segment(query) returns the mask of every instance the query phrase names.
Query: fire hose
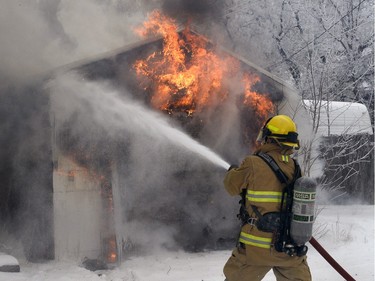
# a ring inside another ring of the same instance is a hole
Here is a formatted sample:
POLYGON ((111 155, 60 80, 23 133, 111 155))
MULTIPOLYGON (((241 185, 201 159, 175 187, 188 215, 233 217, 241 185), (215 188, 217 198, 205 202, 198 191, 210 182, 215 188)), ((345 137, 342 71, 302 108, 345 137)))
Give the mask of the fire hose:
POLYGON ((355 279, 343 268, 336 262, 333 258, 317 241, 314 237, 311 237, 310 241, 309 239, 310 244, 314 247, 325 260, 346 280, 349 281, 355 281, 355 279))

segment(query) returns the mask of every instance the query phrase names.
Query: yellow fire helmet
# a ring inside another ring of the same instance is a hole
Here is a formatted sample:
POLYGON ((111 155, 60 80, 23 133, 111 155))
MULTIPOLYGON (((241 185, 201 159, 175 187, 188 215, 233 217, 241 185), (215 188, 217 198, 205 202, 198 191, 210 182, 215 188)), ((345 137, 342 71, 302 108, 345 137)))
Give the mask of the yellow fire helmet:
POLYGON ((285 115, 277 115, 267 120, 267 121, 259 133, 257 140, 261 142, 266 140, 268 138, 272 138, 282 145, 290 147, 295 149, 299 149, 299 143, 297 129, 296 125, 290 117, 285 115))

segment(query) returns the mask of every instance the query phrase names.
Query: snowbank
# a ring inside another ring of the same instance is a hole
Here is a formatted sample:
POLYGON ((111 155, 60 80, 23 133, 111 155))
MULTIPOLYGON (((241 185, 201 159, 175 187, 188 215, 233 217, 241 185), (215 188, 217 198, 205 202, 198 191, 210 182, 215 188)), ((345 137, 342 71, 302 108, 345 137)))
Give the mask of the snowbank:
POLYGON ((20 267, 18 261, 15 257, 0 252, 0 272, 18 272, 20 271, 20 267))
MULTIPOLYGON (((42 264, 33 264, 27 263, 21 264, 21 273, 0 273, 0 281, 139 281, 215 281, 224 280, 222 269, 231 251, 216 251, 214 252, 191 253, 177 252, 164 252, 148 256, 130 257, 123 262, 121 266, 113 270, 98 272, 91 272, 70 261, 60 262, 53 262, 42 264)), ((318 207, 319 214, 315 225, 314 236, 326 249, 356 280, 367 281, 374 281, 374 206, 364 205, 354 205, 350 206, 322 206, 318 207)), ((320 255, 310 244, 309 246, 308 260, 313 276, 313 280, 324 281, 344 280, 320 255)), ((267 281, 276 280, 271 271, 263 280, 267 281)))

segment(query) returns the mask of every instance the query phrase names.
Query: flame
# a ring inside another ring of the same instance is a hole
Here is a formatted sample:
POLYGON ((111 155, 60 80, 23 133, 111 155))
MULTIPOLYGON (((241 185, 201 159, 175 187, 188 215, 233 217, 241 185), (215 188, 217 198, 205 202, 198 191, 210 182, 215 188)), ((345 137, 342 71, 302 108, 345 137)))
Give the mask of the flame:
POLYGON ((117 262, 117 252, 116 237, 117 236, 113 235, 107 240, 107 252, 106 256, 108 264, 109 263, 113 263, 117 262))
POLYGON ((260 81, 260 80, 259 76, 252 75, 248 73, 244 73, 243 80, 245 87, 244 100, 244 104, 249 106, 255 110, 260 118, 261 116, 262 121, 265 121, 268 117, 275 109, 274 105, 270 99, 263 95, 259 94, 252 90, 252 88, 256 83, 260 81))
POLYGON ((79 167, 81 168, 75 168, 67 171, 62 169, 55 169, 56 174, 60 176, 66 177, 70 180, 74 180, 75 177, 82 176, 91 180, 96 183, 102 183, 106 181, 106 180, 105 176, 96 173, 92 171, 87 168, 79 167))
POLYGON ((232 56, 224 55, 219 56, 213 50, 211 45, 205 37, 191 32, 188 24, 180 34, 176 21, 162 14, 158 9, 150 14, 148 19, 136 32, 141 36, 161 36, 163 40, 163 50, 151 53, 147 58, 137 60, 133 66, 138 76, 147 79, 143 80, 146 84, 145 90, 152 92, 151 103, 153 107, 158 108, 171 114, 175 111, 184 111, 189 115, 202 110, 208 106, 217 106, 227 99, 229 91, 225 81, 236 79, 244 90, 243 97, 245 108, 249 107, 255 111, 260 122, 265 121, 273 112, 275 108, 271 100, 266 96, 252 90, 253 86, 260 81, 259 76, 241 70, 241 62, 232 56))
POLYGON ((229 92, 223 86, 224 77, 235 68, 239 68, 239 63, 229 57, 222 59, 208 48, 209 42, 203 37, 190 32, 188 25, 184 30, 181 37, 178 32, 178 26, 174 20, 162 14, 160 11, 156 10, 150 14, 148 21, 144 23, 142 28, 137 29, 137 33, 143 36, 151 35, 163 37, 163 50, 159 52, 154 52, 145 59, 136 61, 134 67, 138 75, 151 79, 154 83, 154 88, 151 102, 154 107, 171 112, 175 109, 184 110, 190 115, 197 110, 201 110, 206 105, 223 101, 229 92))

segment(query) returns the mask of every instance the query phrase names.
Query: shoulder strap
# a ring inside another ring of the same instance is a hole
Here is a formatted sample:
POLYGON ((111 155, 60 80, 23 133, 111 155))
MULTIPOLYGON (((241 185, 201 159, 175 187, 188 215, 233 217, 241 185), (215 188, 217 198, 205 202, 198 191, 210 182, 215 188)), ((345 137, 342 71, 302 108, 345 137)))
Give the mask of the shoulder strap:
POLYGON ((288 183, 288 178, 282 171, 275 161, 271 156, 267 154, 262 152, 258 152, 256 155, 258 156, 268 164, 268 165, 274 172, 282 184, 283 183, 288 183))
MULTIPOLYGON (((288 186, 288 178, 282 171, 273 158, 267 154, 262 152, 258 152, 256 155, 258 156, 268 164, 268 165, 274 172, 280 181, 280 182, 287 184, 285 189, 283 193, 282 198, 281 206, 284 206, 284 199, 285 193, 289 198, 291 195, 291 189, 289 184, 288 186)), ((298 163, 295 159, 292 158, 295 164, 295 169, 293 177, 293 182, 298 178, 301 176, 301 171, 300 167, 298 163)), ((259 211, 257 207, 251 204, 250 205, 251 207, 254 212, 259 219, 263 219, 263 216, 259 211)), ((245 195, 246 194, 242 193, 242 202, 245 202, 245 195)), ((246 210, 245 206, 244 209, 246 210)))

